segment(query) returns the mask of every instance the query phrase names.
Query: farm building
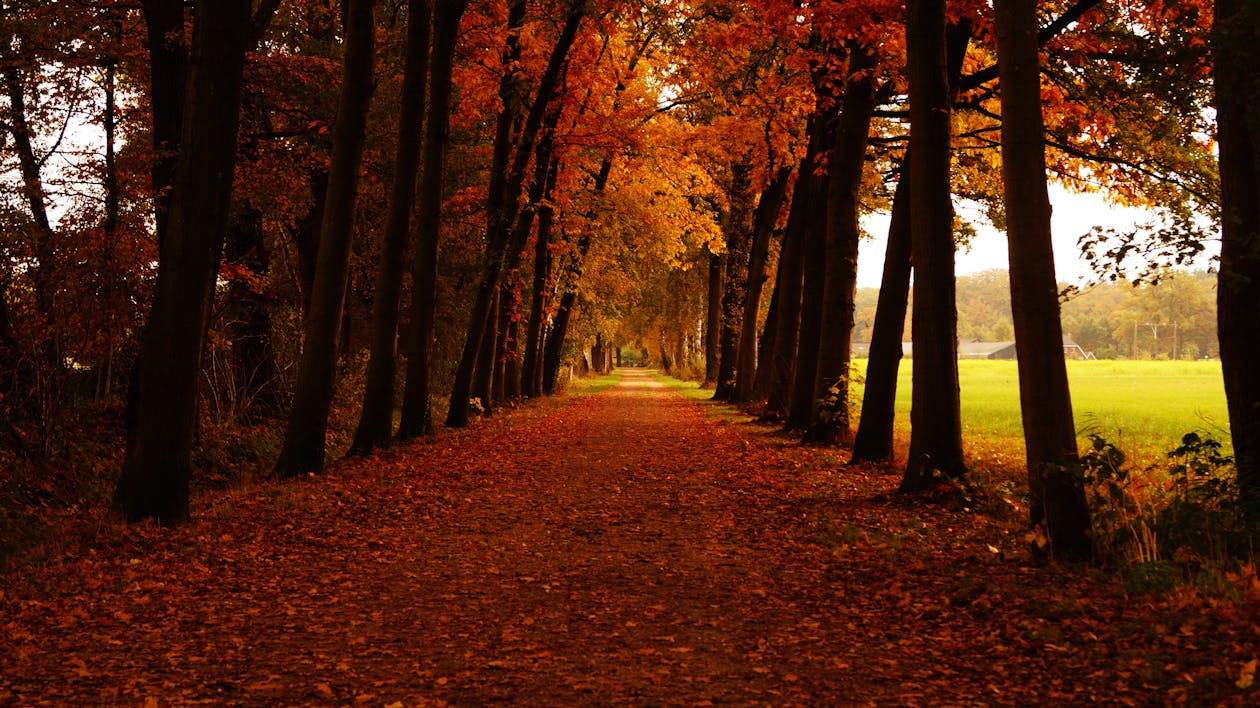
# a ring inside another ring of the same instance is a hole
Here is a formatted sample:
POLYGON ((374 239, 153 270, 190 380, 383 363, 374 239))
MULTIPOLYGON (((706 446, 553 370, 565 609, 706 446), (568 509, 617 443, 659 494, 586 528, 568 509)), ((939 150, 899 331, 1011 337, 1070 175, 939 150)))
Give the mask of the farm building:
MULTIPOLYGON (((958 343, 957 351, 959 359, 975 359, 1012 360, 1016 358, 1015 341, 985 342, 973 340, 958 343)), ((1063 350, 1065 357, 1085 360, 1094 359, 1094 354, 1085 350, 1069 336, 1065 334, 1063 338, 1063 350)), ((855 341, 852 345, 852 355, 859 358, 869 356, 870 342, 855 341)), ((903 342, 903 355, 908 358, 912 358, 912 342, 903 342)))

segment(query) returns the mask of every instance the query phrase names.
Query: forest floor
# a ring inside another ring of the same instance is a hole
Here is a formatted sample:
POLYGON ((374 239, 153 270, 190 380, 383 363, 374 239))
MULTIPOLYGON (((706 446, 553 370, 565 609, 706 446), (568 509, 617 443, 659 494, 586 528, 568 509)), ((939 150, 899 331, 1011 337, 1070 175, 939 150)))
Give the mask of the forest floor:
POLYGON ((1244 704, 1260 699, 1252 683, 1260 646, 1260 582, 1237 576, 1233 597, 1208 596, 1191 589, 1145 593, 1095 569, 1030 562, 1017 514, 896 496, 897 474, 842 467, 836 451, 804 447, 723 407, 690 401, 645 371, 623 370, 612 388, 532 405, 377 457, 340 462, 321 478, 201 494, 192 523, 173 530, 98 521, 53 559, 0 577, 0 704, 110 705, 239 704, 485 705, 686 705, 1244 704))

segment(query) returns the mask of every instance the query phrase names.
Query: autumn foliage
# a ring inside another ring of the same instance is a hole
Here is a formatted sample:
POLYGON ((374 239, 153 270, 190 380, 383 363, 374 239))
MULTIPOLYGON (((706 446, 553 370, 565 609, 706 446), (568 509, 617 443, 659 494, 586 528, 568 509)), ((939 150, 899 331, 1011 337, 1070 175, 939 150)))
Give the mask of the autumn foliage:
MULTIPOLYGON (((915 700, 1142 699, 1158 687, 1194 701, 1243 700, 1254 678, 1254 576, 1248 552, 1152 559, 1213 591, 1144 599, 1055 562, 1089 559, 1122 575, 1131 563, 1094 531, 1123 504, 1101 497, 1075 424, 1059 350, 1063 317, 1099 337, 1104 317, 1060 307, 1051 249, 1047 183, 1145 209, 1151 221, 1130 231, 1097 229, 1080 243, 1102 280, 1177 284, 1169 268, 1195 262, 1220 236, 1217 327, 1196 313, 1195 353, 1221 355, 1233 437, 1206 474, 1241 538, 1254 539, 1257 505, 1256 287, 1256 80, 1245 73, 1260 23, 1249 2, 880 0, 874 2, 493 0, 256 0, 57 3, 11 0, 0 16, 0 566, 79 576, 42 607, 19 578, 0 598, 17 637, 106 619, 101 636, 142 625, 140 644, 211 616, 237 623, 200 647, 225 659, 167 697, 145 675, 98 700, 554 700, 915 700), (1003 465, 1000 483, 975 477, 960 420, 957 345, 978 327, 960 319, 953 253, 979 225, 1007 231, 1013 261, 997 321, 1018 345, 1026 459, 1003 465), (705 386, 782 437, 748 436, 654 393, 545 401, 585 375, 646 366, 705 386), (381 629, 409 623, 397 583, 425 587, 426 616, 450 653, 429 655, 413 680, 390 684, 381 629), (892 212, 882 295, 867 307, 855 285, 865 216, 892 212), (950 671, 967 672, 963 636, 1000 656, 995 673, 1028 677, 1016 686, 970 679, 942 695, 950 671), (249 645, 248 612, 220 582, 252 583, 267 576, 263 645, 249 645), (492 557, 519 532, 570 563, 497 568, 492 557), (298 633, 325 675, 291 694, 280 648, 298 633), (631 644, 650 668, 631 676, 607 643, 588 650, 578 620, 631 644), (915 340, 911 420, 892 420, 903 338, 915 340), (432 542, 452 565, 408 576, 409 548, 432 542), (356 624, 297 626, 345 600, 364 605, 356 624), (123 588, 110 606, 70 610, 106 583, 123 588), (1193 654, 1210 622, 1233 622, 1205 657, 1193 654), (553 693, 536 687, 528 660, 564 675, 553 693), (616 536, 618 545, 584 578, 591 545, 616 536), (1159 630, 1119 629, 1135 602, 1159 630), (1029 503, 1007 517, 986 483, 1029 503), (295 567, 296 555, 323 544, 336 555, 295 567), (1153 663, 1121 647, 1126 637, 1161 656, 1153 663), (1077 596, 1037 594, 1063 576, 1077 596), (254 648, 275 662, 241 674, 254 648), (853 358, 872 321, 867 369, 853 358), (622 445, 600 417, 632 426, 622 445), (863 654, 842 651, 845 635, 863 636, 863 654), (503 637, 503 649, 470 638, 487 630, 503 637), (358 576, 388 590, 369 601, 358 576), (351 665, 346 646, 377 651, 351 665), (850 606, 824 594, 849 584, 850 606), (445 518, 458 510, 492 530, 445 518), (213 598, 195 618, 189 597, 213 598), (334 556, 355 567, 323 573, 334 556)), ((25 700, 48 660, 22 644, 5 656, 0 698, 25 700)), ((125 657, 96 645, 63 669, 90 683, 127 672, 125 657)), ((50 698, 83 698, 65 682, 50 698)))

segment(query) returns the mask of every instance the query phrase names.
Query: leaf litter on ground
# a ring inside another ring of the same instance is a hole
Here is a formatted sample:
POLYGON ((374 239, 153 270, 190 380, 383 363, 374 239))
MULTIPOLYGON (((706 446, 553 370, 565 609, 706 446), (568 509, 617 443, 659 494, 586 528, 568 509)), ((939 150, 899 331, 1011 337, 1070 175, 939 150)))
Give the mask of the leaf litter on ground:
POLYGON ((524 407, 467 429, 337 464, 323 477, 202 494, 193 522, 174 530, 96 520, 59 557, 0 578, 0 703, 116 704, 276 703, 381 705, 715 703, 828 704, 1246 704, 1256 701, 1254 679, 1260 644, 1260 585, 1250 567, 1233 578, 1234 597, 1212 597, 1187 589, 1162 594, 1127 591, 1115 578, 1088 567, 1032 564, 1023 546, 1021 519, 948 503, 923 503, 894 495, 898 477, 881 468, 839 466, 834 450, 798 446, 770 429, 725 413, 717 418, 640 371, 629 370, 613 389, 524 407))

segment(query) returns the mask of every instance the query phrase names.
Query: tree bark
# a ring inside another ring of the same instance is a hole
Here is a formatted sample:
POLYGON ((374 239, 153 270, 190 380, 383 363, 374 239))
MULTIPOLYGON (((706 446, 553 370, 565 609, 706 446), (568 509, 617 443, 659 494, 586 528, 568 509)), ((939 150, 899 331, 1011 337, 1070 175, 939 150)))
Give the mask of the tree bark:
POLYGON ((445 172, 445 160, 449 139, 449 119, 451 110, 453 59, 460 21, 468 5, 467 0, 439 0, 435 8, 432 56, 430 62, 429 110, 425 130, 423 153, 423 169, 420 181, 417 210, 418 232, 412 263, 412 295, 406 382, 398 434, 399 439, 409 439, 433 433, 431 372, 434 326, 437 296, 437 263, 441 232, 441 211, 445 172))
POLYGON ((708 269, 707 304, 705 326, 705 377, 700 388, 713 388, 717 386, 719 378, 720 356, 720 335, 722 324, 722 304, 724 296, 725 261, 728 255, 710 253, 708 269))
POLYGON ((1260 9, 1247 0, 1216 0, 1214 24, 1214 73, 1220 161, 1222 224, 1221 258, 1217 292, 1218 330, 1222 366, 1242 510, 1253 525, 1260 525, 1260 367, 1255 366, 1260 356, 1260 274, 1260 82, 1254 69, 1260 57, 1260 9))
POLYGON ((779 167, 760 196, 753 222, 753 231, 747 278, 747 287, 741 321, 737 359, 735 369, 735 381, 732 402, 745 402, 754 399, 754 384, 757 366, 757 326, 763 288, 768 277, 767 264, 770 243, 780 211, 785 200, 792 171, 790 167, 779 167))
POLYGON ((178 165, 188 63, 188 48, 185 36, 184 0, 142 0, 150 72, 150 103, 152 115, 152 135, 154 159, 151 169, 151 183, 154 195, 154 213, 158 245, 162 243, 166 234, 172 195, 178 165))
POLYGON ((1051 230, 1051 209, 1047 188, 1037 31, 1036 0, 995 0, 995 23, 1002 94, 1002 166, 1009 252, 1012 317, 1015 333, 1022 418, 1029 478, 1031 523, 1046 530, 1055 555, 1079 560, 1092 555, 1091 522, 1082 481, 1077 473, 1078 453, 1065 362, 1051 230))
POLYGON ((772 336, 763 337, 763 341, 772 339, 773 347, 758 358, 757 388, 767 399, 765 416, 769 418, 784 418, 789 413, 799 332, 802 301, 803 275, 809 204, 817 179, 814 174, 822 147, 820 117, 817 113, 810 118, 807 133, 809 137, 806 153, 801 160, 788 214, 772 300, 776 302, 776 310, 773 316, 775 331, 772 336))
POLYGON ((512 326, 518 295, 513 282, 514 273, 510 272, 501 284, 499 293, 497 329, 499 333, 494 350, 493 369, 493 392, 495 405, 505 404, 510 397, 507 391, 508 378, 507 365, 509 357, 513 356, 515 347, 514 334, 512 326))
MULTIPOLYGON (((543 392, 547 395, 552 395, 555 391, 561 360, 562 351, 573 309, 576 303, 578 288, 582 272, 582 262, 589 250, 591 242, 590 232, 583 232, 577 242, 574 267, 557 309, 550 332, 546 338, 543 357, 543 392)), ((611 158, 606 157, 596 185, 596 194, 601 193, 611 167, 611 158)))
POLYGON ((479 404, 479 413, 484 416, 493 415, 494 403, 493 375, 496 349, 501 332, 499 328, 499 313, 501 305, 501 288, 495 287, 484 325, 480 348, 477 355, 473 380, 472 395, 479 404))
POLYGON ((197 5, 192 64, 180 146, 178 175, 167 234, 160 247, 158 279, 148 325, 143 338, 143 360, 162 364, 140 367, 135 384, 136 416, 120 479, 113 498, 113 507, 131 521, 153 518, 168 526, 188 519, 191 454, 196 418, 197 386, 206 326, 226 228, 234 170, 244 59, 250 0, 224 0, 197 5))
MULTIPOLYGON (((895 408, 899 366, 903 355, 904 329, 912 271, 909 176, 909 144, 900 167, 900 175, 894 196, 880 290, 872 335, 861 414, 854 440, 852 461, 884 462, 893 459, 895 408)), ((946 39, 951 87, 958 85, 972 29, 970 20, 963 18, 948 27, 946 39)))
POLYGON ((904 157, 901 172, 894 194, 882 276, 872 334, 861 413, 853 444, 852 461, 886 462, 893 458, 895 406, 899 365, 903 356, 904 323, 907 310, 912 267, 908 163, 904 157))
POLYGON ((731 185, 728 194, 729 205, 724 227, 727 249, 721 307, 718 378, 713 398, 717 400, 734 401, 736 369, 743 317, 748 287, 753 210, 751 188, 751 162, 746 156, 732 166, 731 185))
POLYGON ((550 284, 552 259, 549 248, 554 217, 554 209, 550 203, 550 197, 557 178, 558 166, 554 161, 549 168, 542 203, 539 207, 537 232, 535 238, 534 264, 531 293, 530 317, 527 326, 525 351, 522 369, 522 396, 534 397, 542 394, 542 352, 545 341, 543 336, 548 289, 550 284))
MULTIPOLYGON (((818 365, 821 342, 823 288, 825 278, 827 202, 827 175, 811 175, 804 205, 804 228, 802 299, 798 338, 786 429, 804 431, 813 419, 817 387, 818 365)), ((824 144, 830 143, 835 132, 831 115, 824 119, 824 144)))
POLYGON ((395 355, 405 256, 410 235, 410 227, 420 163, 433 9, 430 0, 409 0, 407 38, 395 160, 395 170, 373 301, 371 341, 361 415, 350 450, 351 454, 366 455, 391 440, 393 423, 394 384, 396 373, 395 355))
POLYGON ((372 88, 374 35, 373 12, 374 0, 346 0, 345 29, 346 40, 341 93, 338 109, 324 218, 321 228, 315 280, 306 324, 293 408, 290 414, 283 447, 274 473, 286 478, 323 470, 328 417, 335 386, 338 337, 342 321, 352 239, 358 175, 365 141, 366 121, 372 88))
POLYGON ((824 278, 822 300, 821 334, 812 421, 805 435, 805 441, 847 445, 851 441, 850 415, 848 401, 854 305, 857 277, 857 255, 862 232, 859 222, 860 194, 872 116, 875 106, 874 56, 864 48, 852 47, 844 91, 843 106, 829 160, 824 278), (817 405, 825 394, 827 406, 817 405))
POLYGON ((912 249, 914 254, 915 284, 912 314, 913 368, 910 454, 900 490, 913 491, 929 488, 941 478, 957 478, 964 475, 957 359, 953 224, 950 176, 951 148, 951 102, 947 76, 945 0, 908 0, 907 38, 911 134, 915 149, 910 153, 912 249))
POLYGON ((487 235, 487 259, 470 317, 468 332, 456 371, 446 423, 447 427, 465 427, 468 421, 468 403, 478 356, 487 327, 487 314, 501 278, 504 261, 510 241, 515 214, 512 210, 520 196, 526 171, 549 103, 556 91, 560 74, 585 13, 585 1, 579 0, 571 8, 561 33, 554 46, 546 68, 540 81, 537 94, 525 122, 505 188, 503 209, 489 209, 487 235))
POLYGON ((64 368, 58 314, 54 306, 59 281, 58 250, 48 211, 41 161, 36 154, 28 120, 26 75, 16 65, 5 68, 4 75, 10 106, 9 133, 17 156, 23 196, 34 227, 30 244, 36 261, 27 271, 33 291, 38 321, 28 334, 36 351, 31 372, 35 374, 27 385, 30 397, 38 401, 42 420, 51 420, 51 410, 61 398, 58 390, 64 368))

